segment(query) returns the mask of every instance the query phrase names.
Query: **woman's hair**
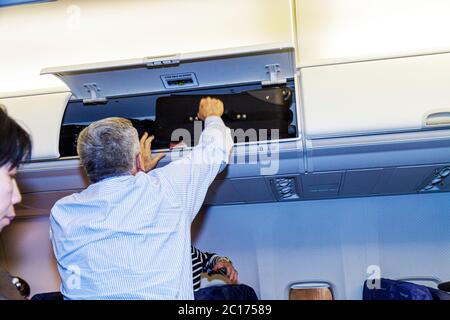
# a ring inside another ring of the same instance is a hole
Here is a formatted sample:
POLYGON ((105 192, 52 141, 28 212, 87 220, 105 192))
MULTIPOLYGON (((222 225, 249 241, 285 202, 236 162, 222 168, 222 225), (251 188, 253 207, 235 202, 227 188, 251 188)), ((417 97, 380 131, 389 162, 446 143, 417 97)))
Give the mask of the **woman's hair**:
POLYGON ((19 162, 30 159, 32 147, 30 135, 14 120, 9 117, 4 106, 0 104, 0 167, 8 164, 11 169, 18 167, 19 162))

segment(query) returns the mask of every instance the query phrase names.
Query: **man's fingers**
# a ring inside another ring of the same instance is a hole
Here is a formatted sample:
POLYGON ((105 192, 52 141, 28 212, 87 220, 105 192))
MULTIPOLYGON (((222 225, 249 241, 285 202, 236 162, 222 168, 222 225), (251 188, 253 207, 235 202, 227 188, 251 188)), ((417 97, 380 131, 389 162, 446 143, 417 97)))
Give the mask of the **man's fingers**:
POLYGON ((236 279, 237 279, 235 270, 233 269, 231 269, 231 270, 228 277, 229 277, 229 279, 232 283, 236 283, 236 279))
POLYGON ((144 146, 144 144, 147 138, 148 134, 146 131, 141 138, 140 141, 140 145, 142 149, 144 146))
POLYGON ((153 160, 153 161, 158 162, 164 157, 165 157, 166 154, 164 153, 158 153, 153 160))
POLYGON ((227 264, 217 263, 213 268, 212 270, 216 272, 220 270, 221 268, 225 268, 226 270, 226 276, 230 282, 234 284, 237 283, 238 279, 238 274, 234 267, 231 265, 227 264))
POLYGON ((200 108, 207 106, 205 105, 208 104, 211 99, 210 97, 205 97, 201 99, 200 102, 200 108))
POLYGON ((238 279, 237 274, 238 276, 236 269, 235 271, 234 267, 231 266, 230 279, 232 283, 237 283, 237 277, 238 279))
POLYGON ((217 106, 221 109, 223 110, 224 108, 223 102, 221 100, 217 99, 216 98, 217 102, 217 106))
POLYGON ((238 276, 237 271, 234 271, 233 275, 232 280, 233 283, 237 283, 238 281, 238 276))
POLYGON ((145 140, 145 144, 144 146, 146 150, 150 150, 151 148, 151 144, 154 139, 154 136, 153 135, 151 136, 145 140))
POLYGON ((151 161, 151 165, 152 169, 154 168, 163 157, 165 157, 166 154, 164 153, 158 153, 151 161))
POLYGON ((234 268, 230 265, 226 267, 227 271, 227 275, 229 278, 231 280, 234 274, 234 268))

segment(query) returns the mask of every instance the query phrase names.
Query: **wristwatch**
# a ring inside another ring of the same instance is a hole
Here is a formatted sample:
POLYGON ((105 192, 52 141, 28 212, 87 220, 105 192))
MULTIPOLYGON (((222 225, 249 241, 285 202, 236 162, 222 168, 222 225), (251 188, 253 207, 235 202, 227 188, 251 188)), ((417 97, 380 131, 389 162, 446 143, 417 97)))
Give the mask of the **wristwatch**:
POLYGON ((224 257, 219 257, 217 260, 217 262, 224 262, 232 264, 231 258, 230 260, 228 257, 222 256, 224 257))

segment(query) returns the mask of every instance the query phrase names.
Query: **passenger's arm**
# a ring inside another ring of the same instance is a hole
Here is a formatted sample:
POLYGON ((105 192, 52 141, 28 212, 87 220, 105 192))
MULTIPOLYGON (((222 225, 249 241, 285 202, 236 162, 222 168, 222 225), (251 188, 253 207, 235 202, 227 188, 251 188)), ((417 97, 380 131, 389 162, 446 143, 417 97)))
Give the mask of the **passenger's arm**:
POLYGON ((158 176, 160 180, 166 182, 171 192, 174 202, 178 203, 183 209, 185 213, 190 214, 193 219, 198 212, 205 198, 208 188, 219 172, 228 164, 233 144, 230 130, 225 125, 220 117, 223 112, 223 104, 218 100, 209 98, 200 102, 199 118, 205 120, 205 128, 200 137, 199 144, 190 151, 187 155, 180 159, 172 162, 164 167, 151 171, 150 173, 158 176), (220 102, 222 112, 218 111, 214 112, 214 108, 218 102, 220 102), (210 113, 207 108, 212 106, 210 113))
POLYGON ((214 253, 204 252, 201 251, 197 248, 192 246, 192 250, 193 250, 195 255, 200 257, 200 259, 202 263, 202 272, 206 272, 209 270, 207 269, 212 269, 215 263, 216 258, 220 257, 214 253))

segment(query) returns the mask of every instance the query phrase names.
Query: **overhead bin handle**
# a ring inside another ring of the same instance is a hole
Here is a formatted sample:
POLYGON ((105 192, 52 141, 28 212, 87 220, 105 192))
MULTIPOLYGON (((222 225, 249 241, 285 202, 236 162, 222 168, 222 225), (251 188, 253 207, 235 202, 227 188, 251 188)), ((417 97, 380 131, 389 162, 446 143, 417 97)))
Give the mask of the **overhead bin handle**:
POLYGON ((447 108, 443 109, 435 110, 426 114, 425 115, 423 119, 423 127, 431 127, 446 126, 450 126, 450 108, 447 108))
POLYGON ((146 68, 158 68, 172 66, 180 64, 180 59, 179 55, 175 54, 174 55, 160 56, 146 57, 143 59, 143 63, 148 67, 146 68))

